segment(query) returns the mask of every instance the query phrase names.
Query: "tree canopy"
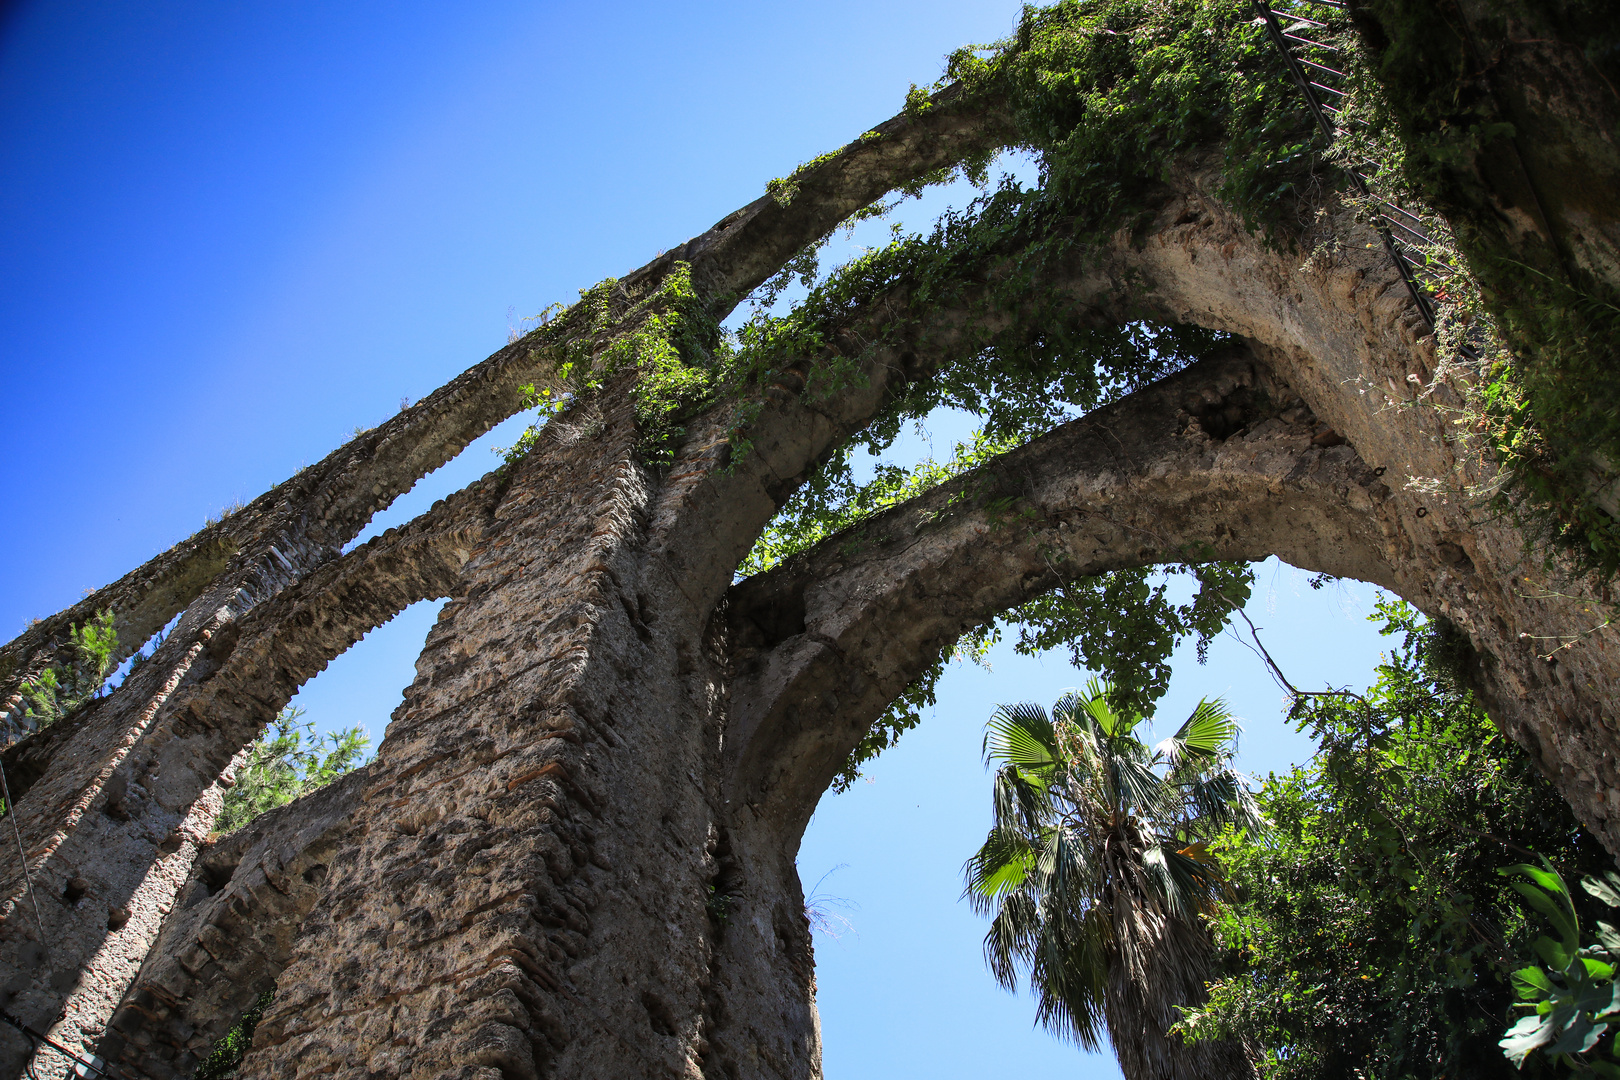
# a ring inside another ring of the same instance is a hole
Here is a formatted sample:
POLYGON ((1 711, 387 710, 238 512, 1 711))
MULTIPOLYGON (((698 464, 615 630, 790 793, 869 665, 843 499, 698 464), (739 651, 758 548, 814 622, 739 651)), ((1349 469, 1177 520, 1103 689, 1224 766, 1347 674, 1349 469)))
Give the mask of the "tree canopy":
MULTIPOLYGON (((1497 1042, 1515 1018, 1513 973, 1523 964, 1543 923, 1499 871, 1513 863, 1546 858, 1572 879, 1607 868, 1612 862, 1523 753, 1499 733, 1457 676, 1461 642, 1399 601, 1385 601, 1377 614, 1387 634, 1399 637, 1367 691, 1298 698, 1294 718, 1321 743, 1314 760, 1265 782, 1258 802, 1271 827, 1259 837, 1232 831, 1214 846, 1236 893, 1210 920, 1229 972, 1211 986, 1209 1003, 1189 1012, 1179 1029, 1188 1038, 1247 1038, 1266 1052, 1263 1075, 1276 1078, 1501 1076, 1516 1074, 1497 1042)), ((1582 908, 1600 910, 1588 896, 1582 908)))
POLYGON ((1012 990, 1024 970, 1038 1001, 1037 1019, 1058 1034, 1095 1049, 1105 1028, 1128 1080, 1158 1077, 1246 1077, 1253 1074, 1243 1039, 1187 1048, 1167 1037, 1177 1007, 1198 1004, 1214 961, 1201 918, 1213 914, 1225 889, 1224 877, 1206 845, 1226 826, 1246 834, 1261 822, 1244 783, 1231 767, 1238 725, 1221 701, 1201 701, 1175 733, 1151 748, 1141 739, 1142 714, 1115 710, 1106 686, 1093 679, 1083 694, 1068 694, 1048 711, 1032 703, 1002 706, 991 719, 985 738, 985 760, 995 767, 993 790, 994 823, 985 844, 967 864, 967 898, 992 921, 985 940, 985 956, 998 980, 1012 990))

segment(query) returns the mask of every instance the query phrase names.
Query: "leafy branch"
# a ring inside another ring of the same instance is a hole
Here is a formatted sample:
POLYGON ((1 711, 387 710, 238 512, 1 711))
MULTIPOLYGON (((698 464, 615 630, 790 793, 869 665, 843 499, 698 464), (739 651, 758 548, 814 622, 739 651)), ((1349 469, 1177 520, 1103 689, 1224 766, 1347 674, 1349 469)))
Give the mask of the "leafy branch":
POLYGON ((290 705, 256 738, 225 797, 223 809, 214 826, 217 833, 228 833, 240 828, 264 812, 287 803, 345 775, 361 763, 370 740, 358 726, 318 735, 312 722, 299 722, 305 711, 290 705))
MULTIPOLYGON (((1508 1059, 1521 1069, 1532 1053, 1548 1057, 1572 1069, 1592 1071, 1605 1080, 1620 1080, 1613 1037, 1599 1048, 1610 1028, 1620 1021, 1620 983, 1615 980, 1620 957, 1620 931, 1608 922, 1597 921, 1595 935, 1583 935, 1572 896, 1562 878, 1544 858, 1541 868, 1524 862, 1498 871, 1505 876, 1519 874, 1529 881, 1513 880, 1510 886, 1549 921, 1556 936, 1539 935, 1531 945, 1543 965, 1528 965, 1514 972, 1511 978, 1519 999, 1516 1007, 1533 1009, 1508 1030, 1499 1043, 1508 1059)), ((1581 881, 1584 890, 1611 908, 1620 908, 1620 875, 1607 870, 1602 877, 1588 876, 1581 881)))

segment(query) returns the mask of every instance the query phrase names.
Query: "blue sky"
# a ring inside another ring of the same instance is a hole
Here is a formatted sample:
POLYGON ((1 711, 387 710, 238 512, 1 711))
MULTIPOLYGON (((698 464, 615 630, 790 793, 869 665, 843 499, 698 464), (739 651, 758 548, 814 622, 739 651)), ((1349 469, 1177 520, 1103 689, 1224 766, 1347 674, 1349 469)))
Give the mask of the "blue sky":
MULTIPOLYGON (((248 2, 20 3, 0 26, 0 397, 8 404, 0 435, 0 628, 14 633, 186 536, 223 507, 252 497, 500 347, 512 323, 604 277, 629 270, 756 197, 766 182, 898 111, 910 83, 932 81, 951 47, 1002 37, 1015 21, 1017 3, 878 2, 651 4, 248 2)), ((934 717, 876 762, 852 792, 823 801, 800 856, 805 879, 850 926, 817 939, 829 1077, 968 1077, 1046 1067, 1109 1078, 1116 1067, 1031 1030, 1032 1005, 995 987, 978 958, 982 927, 959 900, 959 869, 988 822, 987 779, 977 757, 982 723, 997 700, 1046 699, 1084 679, 1059 658, 1021 659, 1002 649, 987 672, 967 666, 947 676, 934 717)), ((1364 621, 1373 590, 1350 584, 1312 592, 1301 573, 1264 567, 1252 612, 1298 684, 1365 682, 1382 643, 1364 621)), ((323 728, 358 723, 380 736, 434 612, 424 604, 367 638, 299 696, 323 728)), ((1184 714, 1199 695, 1226 694, 1249 723, 1243 765, 1264 773, 1310 752, 1279 720, 1280 695, 1248 651, 1223 640, 1206 667, 1181 663, 1166 715, 1184 714)), ((403 498, 388 520, 399 520, 496 464, 486 444, 512 441, 499 430, 403 498)), ((899 215, 918 228, 959 189, 899 215)))

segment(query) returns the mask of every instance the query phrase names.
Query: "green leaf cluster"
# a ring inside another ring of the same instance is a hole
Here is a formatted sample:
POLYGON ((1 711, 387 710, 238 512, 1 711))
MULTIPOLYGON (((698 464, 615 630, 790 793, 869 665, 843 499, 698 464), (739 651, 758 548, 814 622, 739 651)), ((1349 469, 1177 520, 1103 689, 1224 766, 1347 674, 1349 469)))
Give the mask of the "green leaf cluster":
POLYGON ((989 53, 970 47, 951 55, 946 74, 986 94, 1007 94, 1013 105, 1023 139, 1042 157, 1044 186, 1056 204, 1099 232, 1130 222, 1185 151, 1224 146, 1222 195, 1255 226, 1266 228, 1283 240, 1300 229, 1293 210, 1302 191, 1333 179, 1316 161, 1319 136, 1283 64, 1245 3, 1223 0, 1066 0, 1043 8, 1028 7, 1014 35, 989 53))
POLYGON ((871 480, 857 484, 850 470, 822 470, 818 482, 801 489, 770 522, 736 572, 740 578, 764 572, 791 556, 836 533, 851 529, 850 544, 860 544, 861 531, 850 528, 877 513, 911 499, 1001 454, 1014 440, 993 440, 980 431, 975 433, 970 442, 955 444, 951 455, 944 463, 928 458, 909 468, 887 463, 877 465, 871 480))
POLYGON ((265 1011, 273 1000, 276 992, 272 989, 262 994, 227 1034, 218 1041, 193 1075, 192 1080, 222 1080, 236 1075, 241 1062, 250 1048, 254 1032, 265 1011))
MULTIPOLYGON (((1514 971, 1512 979, 1521 1006, 1533 1009, 1508 1030, 1499 1043, 1508 1060, 1521 1067, 1533 1053, 1579 1071, 1591 1071, 1608 1080, 1620 1080, 1613 1036, 1607 1033, 1620 1021, 1620 984, 1615 977, 1620 958, 1620 931, 1606 921, 1597 921, 1594 935, 1583 935, 1574 899, 1560 875, 1545 860, 1541 866, 1522 863, 1500 871, 1505 875, 1522 875, 1527 881, 1513 880, 1510 885, 1550 923, 1557 936, 1539 935, 1531 944, 1542 965, 1532 964, 1514 971)), ((1620 876, 1610 869, 1601 876, 1590 876, 1581 881, 1585 891, 1610 908, 1620 908, 1620 876)))
POLYGON ((70 625, 69 636, 73 654, 68 664, 49 666, 38 675, 24 681, 19 688, 22 700, 17 714, 33 727, 42 728, 64 719, 100 695, 114 669, 118 643, 111 609, 99 612, 83 625, 70 625))
MULTIPOLYGON (((639 450, 650 463, 668 462, 672 442, 681 435, 680 419, 715 399, 732 367, 733 352, 693 286, 689 264, 677 263, 654 287, 634 295, 617 279, 610 278, 580 292, 580 301, 558 319, 551 308, 539 318, 543 324, 526 339, 531 353, 553 353, 558 388, 522 386, 520 407, 539 409, 542 424, 577 400, 596 393, 617 376, 632 371, 639 373, 631 386, 640 437, 639 450)), ((514 447, 501 451, 509 465, 534 448, 539 423, 524 433, 514 447)))
POLYGON ((1236 888, 1236 900, 1214 916, 1213 929, 1227 955, 1228 973, 1211 987, 1208 1005, 1188 1012, 1179 1029, 1185 1039, 1248 1038, 1267 1052, 1262 1075, 1275 1078, 1511 1076, 1514 1071, 1495 1046, 1513 1001, 1511 974, 1533 930, 1498 869, 1515 852, 1539 851, 1567 871, 1593 872, 1609 862, 1607 854, 1575 821, 1567 805, 1516 745, 1497 731, 1457 674, 1457 638, 1401 602, 1382 602, 1377 613, 1386 634, 1401 635, 1366 693, 1300 697, 1293 717, 1322 747, 1309 764, 1267 779, 1258 800, 1273 828, 1261 839, 1232 834, 1215 846, 1236 888))
POLYGON ((947 662, 969 660, 982 664, 995 636, 993 627, 979 627, 946 645, 928 667, 899 694, 851 751, 840 771, 831 784, 833 793, 846 792, 861 775, 862 768, 886 749, 892 748, 903 734, 920 724, 923 710, 935 706, 937 682, 945 674, 947 662))
POLYGON ((1115 706, 1152 717, 1156 701, 1167 692, 1171 673, 1169 659, 1182 640, 1195 637, 1199 662, 1204 663, 1209 642, 1224 629, 1233 611, 1242 608, 1250 596, 1254 575, 1252 567, 1242 564, 1211 562, 1185 566, 1178 572, 1190 575, 1199 587, 1191 600, 1177 604, 1168 594, 1177 572, 1150 568, 1123 570, 1065 583, 1061 588, 1011 610, 1003 618, 1003 624, 1018 629, 1017 652, 1032 656, 1053 648, 1067 648, 1076 668, 1101 673, 1109 683, 1115 706))
POLYGON ((296 707, 287 707, 248 748, 246 760, 237 771, 234 785, 227 791, 222 812, 214 824, 217 833, 229 833, 244 826, 259 815, 340 778, 361 763, 370 740, 358 726, 318 736, 312 722, 299 723, 304 711, 296 707))

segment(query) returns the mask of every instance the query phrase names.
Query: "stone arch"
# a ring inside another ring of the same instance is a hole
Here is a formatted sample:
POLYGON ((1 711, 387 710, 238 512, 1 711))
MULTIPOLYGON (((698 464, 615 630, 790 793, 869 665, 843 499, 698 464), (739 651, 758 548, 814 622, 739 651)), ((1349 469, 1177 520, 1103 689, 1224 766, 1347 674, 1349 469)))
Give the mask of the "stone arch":
MULTIPOLYGON (((868 418, 897 378, 915 377, 949 353, 949 334, 933 336, 932 351, 903 340, 871 359, 869 384, 831 403, 773 402, 755 430, 755 454, 724 470, 715 452, 724 415, 699 419, 675 467, 659 478, 633 464, 622 396, 604 394, 595 445, 554 443, 517 473, 450 624, 465 640, 424 669, 369 784, 352 857, 318 902, 283 974, 283 991, 247 1068, 345 1070, 390 1054, 380 1032, 421 1029, 412 1067, 452 1073, 458 1060, 520 1076, 547 1070, 583 1075, 759 1051, 779 1075, 809 1075, 815 1055, 809 943, 791 857, 799 826, 848 745, 948 636, 1050 581, 1043 543, 1096 570, 1180 557, 1183 543, 1203 540, 1224 558, 1283 553, 1297 564, 1382 582, 1429 610, 1480 611, 1481 579, 1413 555, 1449 542, 1428 518, 1466 517, 1459 508, 1412 513, 1420 497, 1377 480, 1378 468, 1410 476, 1434 464, 1419 438, 1400 442, 1379 426, 1396 422, 1424 431, 1431 418, 1344 396, 1346 376, 1369 382, 1422 361, 1399 305, 1369 329, 1356 313, 1387 289, 1375 264, 1305 274, 1220 220, 1202 225, 1172 201, 1158 247, 1121 241, 1102 252, 1120 270, 1154 271, 1159 310, 1246 334, 1239 355, 1197 367, 990 467, 994 482, 1039 508, 1040 537, 993 530, 981 516, 923 520, 960 489, 950 487, 866 524, 903 537, 853 562, 832 544, 759 580, 730 587, 730 568, 785 492, 823 450, 868 418), (1260 385, 1299 397, 1298 414, 1249 417, 1239 438, 1204 430, 1203 408, 1260 385), (657 941, 674 924, 692 947, 658 946, 633 996, 602 976, 604 949, 657 941), (652 879, 671 910, 653 922, 601 904, 628 872, 652 879), (906 590, 963 578, 965 556, 990 560, 983 595, 920 606, 906 590), (446 854, 454 842, 500 853, 502 871, 474 884, 446 854), (1285 278, 1289 300, 1267 307, 1252 281, 1285 278), (729 924, 715 928, 703 892, 733 897, 729 924), (571 503, 555 508, 527 478, 544 472, 571 503), (431 881, 469 893, 448 908, 422 889, 431 881), (395 912, 364 903, 379 884, 402 897, 395 912), (805 685, 847 687, 837 703, 799 696, 805 685), (462 973, 466 986, 426 977, 427 970, 462 973), (725 746, 726 759, 709 769, 706 746, 725 746), (1131 530, 1144 524, 1164 535, 1146 544, 1131 530), (723 596, 729 613, 722 627, 708 618, 723 596), (366 943, 398 939, 398 958, 366 943), (661 772, 650 780, 637 763, 655 760, 661 772)), ((1093 267, 1062 286, 1105 318, 1121 287, 1093 267)), ((1503 542, 1474 527, 1469 562, 1487 569, 1503 542)))
POLYGON ((1400 525, 1384 508, 1391 491, 1348 445, 1322 447, 1313 440, 1322 425, 1297 396, 1240 344, 1107 409, 1099 410, 917 499, 874 518, 731 590, 726 607, 733 663, 727 747, 731 799, 756 806, 781 827, 790 846, 851 749, 900 691, 957 635, 1069 578, 1193 558, 1255 561, 1274 555, 1305 568, 1402 588, 1401 573, 1389 557, 1400 525), (1241 411, 1229 431, 1213 435, 1208 416, 1229 406, 1241 411))
MULTIPOLYGON (((129 760, 143 757, 153 731, 175 744, 163 720, 182 710, 195 724, 182 735, 204 739, 182 785, 208 792, 236 734, 208 741, 204 719, 191 708, 206 699, 236 720, 267 709, 271 698, 253 701, 253 687, 288 681, 271 670, 275 651, 254 652, 274 639, 269 616, 260 616, 264 634, 250 642, 238 622, 336 559, 373 513, 521 406, 520 385, 552 381, 561 343, 597 328, 565 321, 513 343, 382 425, 358 436, 322 461, 116 582, 40 623, 0 650, 0 707, 15 704, 18 683, 70 655, 67 627, 110 607, 125 642, 137 644, 183 609, 180 625, 157 656, 115 694, 68 724, 25 740, 7 753, 6 765, 27 761, 35 781, 12 817, 23 831, 29 873, 43 883, 81 872, 93 890, 110 894, 129 891, 113 879, 140 878, 151 910, 137 910, 116 957, 96 952, 108 931, 94 919, 62 933, 42 968, 36 931, 25 928, 23 867, 8 867, 0 894, 0 997, 27 1020, 50 1027, 57 1039, 88 1048, 134 969, 135 939, 155 933, 157 917, 184 883, 196 844, 214 815, 208 797, 190 804, 149 852, 99 850, 100 822, 90 811, 120 793, 113 778, 129 760), (208 689, 200 688, 246 643, 234 672, 208 689)), ((624 279, 618 291, 651 287, 683 261, 711 297, 720 316, 796 251, 886 191, 1005 140, 1010 130, 1003 115, 993 125, 958 109, 898 116, 876 128, 884 139, 853 144, 806 179, 791 207, 764 196, 624 279)), ((24 1039, 0 1032, 0 1075, 20 1072, 27 1053, 24 1039)), ((500 480, 479 489, 498 498, 500 480)))

